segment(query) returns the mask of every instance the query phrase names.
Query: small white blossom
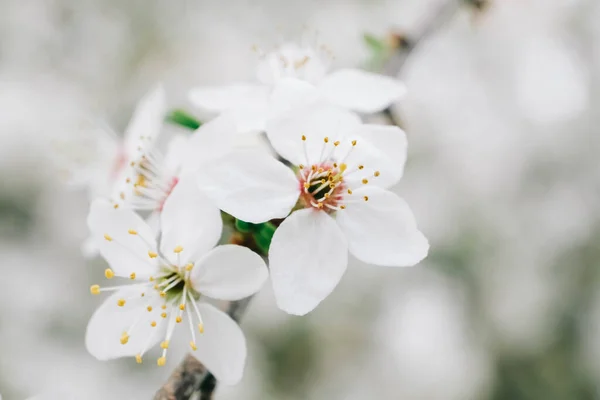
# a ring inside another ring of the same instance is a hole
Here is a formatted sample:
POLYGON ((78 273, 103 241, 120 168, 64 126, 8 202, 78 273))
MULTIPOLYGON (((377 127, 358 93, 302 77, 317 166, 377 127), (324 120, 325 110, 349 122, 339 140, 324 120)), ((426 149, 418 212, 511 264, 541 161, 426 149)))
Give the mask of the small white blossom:
POLYGON ((114 292, 94 313, 87 328, 86 345, 91 354, 101 360, 134 355, 139 364, 149 348, 160 342, 162 354, 156 363, 160 366, 165 365, 168 349, 176 326, 182 323, 189 326, 190 346, 202 363, 221 381, 232 385, 241 379, 246 355, 246 346, 243 333, 235 321, 212 305, 196 302, 205 296, 221 300, 238 300, 257 292, 267 278, 268 272, 263 260, 257 254, 246 248, 234 245, 215 246, 221 236, 222 224, 219 210, 200 192, 192 180, 181 180, 165 202, 161 215, 161 236, 158 244, 151 229, 132 209, 116 208, 104 199, 93 202, 87 225, 100 244, 100 252, 111 267, 105 271, 106 278, 121 277, 133 283, 112 287, 91 286, 91 293, 96 294, 106 291, 114 292))
POLYGON ((271 94, 285 79, 295 79, 303 81, 315 88, 319 97, 331 103, 357 112, 372 113, 381 111, 404 96, 406 89, 403 83, 396 79, 356 69, 342 69, 329 73, 331 53, 327 48, 321 47, 317 49, 292 43, 288 43, 262 56, 257 69, 258 83, 246 83, 207 87, 198 87, 190 90, 189 97, 193 104, 202 109, 217 113, 225 111, 232 111, 238 120, 238 126, 241 131, 261 131, 265 129, 267 121, 276 116, 280 110, 281 104, 272 100, 271 94))
POLYGON ((267 130, 270 141, 277 152, 294 166, 292 170, 273 158, 251 152, 238 152, 227 155, 215 163, 212 174, 197 177, 200 185, 222 210, 244 221, 255 223, 287 217, 274 233, 269 252, 270 271, 278 306, 289 313, 303 315, 315 308, 337 285, 347 266, 347 250, 360 260, 383 266, 411 266, 422 260, 428 253, 428 241, 418 229, 412 211, 401 198, 386 189, 398 181, 403 173, 407 145, 405 133, 399 127, 362 124, 357 116, 347 111, 321 104, 278 119, 267 130))

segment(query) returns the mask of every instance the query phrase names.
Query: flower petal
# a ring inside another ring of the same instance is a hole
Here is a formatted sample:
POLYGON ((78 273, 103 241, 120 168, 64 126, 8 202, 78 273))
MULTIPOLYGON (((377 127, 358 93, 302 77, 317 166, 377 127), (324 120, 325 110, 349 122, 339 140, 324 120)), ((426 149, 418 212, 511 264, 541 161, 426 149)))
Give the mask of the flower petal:
POLYGON ((213 249, 201 259, 197 261, 191 273, 190 279, 195 290, 211 298, 223 300, 238 300, 249 296, 259 291, 268 276, 268 271, 264 261, 258 254, 245 247, 234 245, 223 245, 213 249))
POLYGON ((171 260, 176 260, 174 250, 179 246, 183 247, 183 251, 177 253, 182 264, 194 260, 214 247, 220 238, 222 231, 222 221, 220 212, 213 202, 206 197, 198 188, 193 175, 183 175, 165 202, 161 216, 161 226, 162 234, 160 246, 162 253, 171 260))
POLYGON ((292 78, 285 78, 279 80, 272 90, 269 100, 269 109, 270 113, 269 117, 273 118, 291 110, 310 105, 318 101, 319 93, 316 87, 308 82, 292 78))
POLYGON ((187 143, 187 149, 182 156, 183 160, 183 172, 196 171, 222 156, 232 149, 236 133, 236 121, 230 113, 225 113, 204 124, 193 133, 187 143))
POLYGON ((257 76, 258 80, 266 84, 271 85, 277 83, 280 79, 288 77, 295 77, 310 82, 318 82, 325 75, 328 66, 314 49, 308 46, 301 46, 292 42, 283 45, 277 49, 265 55, 257 67, 257 76))
POLYGON ((355 114, 346 110, 319 102, 315 102, 307 106, 292 110, 268 121, 266 133, 274 149, 284 158, 296 165, 302 164, 309 165, 317 163, 323 159, 326 154, 324 150, 324 138, 328 138, 331 144, 346 133, 360 127, 360 118, 355 114), (305 141, 301 140, 303 135, 307 137, 305 141))
POLYGON ((195 354, 198 358, 215 376, 217 380, 227 385, 233 385, 239 382, 242 378, 247 352, 245 337, 242 331, 236 322, 223 312, 208 304, 204 303, 198 305, 203 321, 204 329, 204 333, 197 335, 197 349, 195 354))
POLYGON ((161 131, 166 113, 167 105, 165 92, 162 85, 158 85, 140 100, 136 108, 124 135, 125 147, 129 159, 134 159, 139 155, 143 154, 145 150, 154 144, 161 131))
POLYGON ((334 290, 346 270, 348 253, 346 239, 332 218, 324 212, 310 209, 303 209, 295 212, 282 223, 276 231, 272 240, 269 253, 269 262, 274 291, 278 306, 283 310, 291 314, 304 315, 312 310, 334 290))
POLYGON ((365 262, 383 266, 413 266, 427 256, 429 245, 424 235, 418 230, 414 216, 406 202, 392 192, 376 187, 364 187, 354 191, 352 197, 357 200, 347 205, 346 209, 337 212, 336 221, 346 236, 350 252, 359 259, 365 262), (368 201, 363 200, 363 196, 368 196, 368 201))
POLYGON ((143 351, 145 347, 150 348, 164 336, 163 332, 166 327, 166 320, 160 318, 160 306, 162 302, 154 290, 146 290, 144 297, 140 296, 144 288, 128 288, 117 292, 106 299, 95 312, 88 323, 85 341, 87 349, 93 356, 100 360, 107 360, 127 356, 133 356, 143 351), (120 339, 124 332, 128 331, 135 322, 134 326, 129 335, 129 340, 125 345, 121 344, 120 339), (125 305, 121 308, 117 304, 118 299, 127 299, 125 305), (155 327, 151 327, 151 321, 156 321, 159 325, 155 327), (146 307, 153 307, 154 312, 148 312, 146 307))
MULTIPOLYGON (((361 165, 365 167, 360 172, 348 176, 347 181, 353 187, 364 178, 379 187, 387 188, 397 183, 402 177, 407 154, 407 141, 405 133, 398 126, 362 124, 350 135, 350 139, 356 140, 357 144, 346 160, 347 165, 351 168, 361 165)), ((340 153, 344 154, 344 149, 340 148, 340 153)), ((343 141, 346 146, 348 141, 343 141)))
POLYGON ((230 111, 234 117, 240 132, 245 132, 259 130, 264 130, 264 126, 266 117, 269 92, 269 87, 258 84, 243 83, 224 86, 200 87, 192 89, 189 93, 190 100, 193 104, 202 109, 213 112, 217 112, 230 111))
POLYGON ((355 69, 343 69, 334 72, 326 76, 320 84, 320 89, 323 96, 333 103, 346 108, 365 113, 373 113, 381 111, 393 103, 401 99, 406 94, 406 86, 399 80, 389 77, 355 69))
POLYGON ((300 192, 299 183, 292 170, 270 156, 261 152, 238 150, 213 163, 211 170, 198 175, 198 181, 201 190, 214 200, 219 208, 237 218, 247 222, 260 223, 277 218, 283 218, 287 216, 297 201, 300 192))
POLYGON ((106 200, 97 200, 92 203, 87 222, 93 239, 102 255, 110 265, 116 276, 129 277, 131 273, 135 272, 138 278, 147 278, 155 272, 157 267, 156 259, 150 258, 148 252, 156 250, 155 234, 142 218, 130 209, 120 207, 116 209, 106 200))

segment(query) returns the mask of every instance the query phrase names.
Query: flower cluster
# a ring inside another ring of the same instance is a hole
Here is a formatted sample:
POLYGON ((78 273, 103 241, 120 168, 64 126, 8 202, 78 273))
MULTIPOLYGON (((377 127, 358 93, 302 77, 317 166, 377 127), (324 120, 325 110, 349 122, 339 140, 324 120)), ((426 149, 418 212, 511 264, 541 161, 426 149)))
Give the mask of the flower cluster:
POLYGON ((140 102, 122 140, 99 134, 96 156, 69 166, 75 181, 87 184, 93 197, 88 221, 91 237, 87 247, 96 249, 108 263, 104 278, 123 282, 116 285, 91 285, 91 294, 112 293, 90 319, 85 344, 92 355, 102 360, 132 355, 139 364, 154 345, 161 345, 157 365, 165 366, 169 349, 180 325, 189 327, 189 346, 218 379, 232 385, 241 379, 246 356, 244 333, 230 316, 204 299, 235 301, 255 294, 270 275, 278 307, 291 314, 303 315, 311 311, 333 291, 347 268, 348 253, 367 263, 384 266, 413 266, 426 256, 429 247, 406 202, 388 189, 401 179, 408 145, 404 132, 396 126, 364 124, 357 113, 377 113, 402 97, 406 88, 397 80, 354 69, 345 69, 328 73, 331 51, 288 44, 262 56, 257 70, 258 82, 192 89, 188 95, 194 105, 214 114, 214 118, 188 134, 174 136, 164 157, 156 144, 168 109, 164 90, 157 86, 140 102), (272 150, 237 145, 244 136, 264 131, 272 150))

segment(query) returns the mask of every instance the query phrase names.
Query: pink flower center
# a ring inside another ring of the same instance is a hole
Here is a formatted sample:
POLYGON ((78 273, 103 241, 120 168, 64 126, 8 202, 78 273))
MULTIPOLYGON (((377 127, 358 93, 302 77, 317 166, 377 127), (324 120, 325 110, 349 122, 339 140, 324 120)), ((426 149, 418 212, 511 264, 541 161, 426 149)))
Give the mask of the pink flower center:
POLYGON ((306 209, 310 207, 330 213, 346 208, 342 202, 346 193, 351 193, 347 187, 344 181, 343 175, 346 168, 345 164, 338 165, 337 163, 324 162, 306 167, 301 165, 298 172, 298 176, 301 193, 300 199, 306 209))

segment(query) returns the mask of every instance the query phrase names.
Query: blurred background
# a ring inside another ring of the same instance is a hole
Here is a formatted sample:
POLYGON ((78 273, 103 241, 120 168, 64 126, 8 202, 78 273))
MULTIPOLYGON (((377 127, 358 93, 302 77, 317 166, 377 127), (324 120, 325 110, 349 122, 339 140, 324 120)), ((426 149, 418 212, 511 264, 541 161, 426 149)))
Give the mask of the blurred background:
MULTIPOLYGON (((411 269, 378 268, 353 261, 336 291, 307 318, 291 317, 276 309, 270 284, 256 297, 242 323, 250 346, 244 381, 236 387, 218 387, 216 399, 297 400, 423 399, 427 400, 600 399, 600 166, 600 138, 591 133, 600 122, 600 2, 593 0, 498 0, 478 9, 463 4, 412 51, 398 75, 408 84, 409 95, 391 111, 409 134, 409 160, 398 193, 408 201, 432 246, 428 259, 411 269)), ((257 56, 252 45, 268 50, 278 44, 311 35, 331 48, 335 56, 333 67, 360 66, 391 72, 387 58, 365 34, 386 41, 390 34, 417 34, 446 0, 239 0, 227 2, 195 0, 0 0, 0 392, 5 400, 18 400, 43 392, 57 399, 150 399, 185 353, 185 348, 174 349, 166 369, 149 362, 138 366, 132 358, 100 363, 89 355, 84 348, 85 324, 102 299, 89 295, 89 285, 98 281, 106 265, 102 259, 86 260, 79 249, 86 236, 87 194, 64 185, 52 163, 48 139, 61 136, 80 115, 92 116, 122 133, 137 100, 157 81, 164 82, 171 107, 187 107, 186 92, 191 86, 253 79, 257 56)))

